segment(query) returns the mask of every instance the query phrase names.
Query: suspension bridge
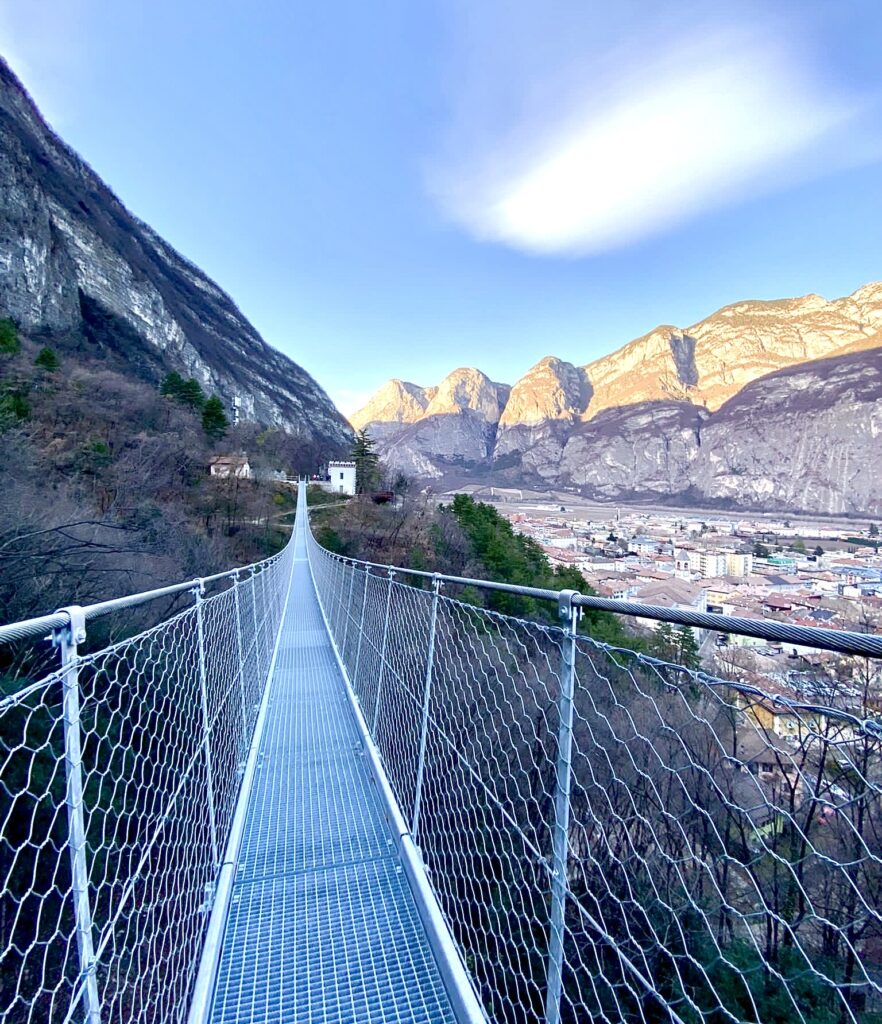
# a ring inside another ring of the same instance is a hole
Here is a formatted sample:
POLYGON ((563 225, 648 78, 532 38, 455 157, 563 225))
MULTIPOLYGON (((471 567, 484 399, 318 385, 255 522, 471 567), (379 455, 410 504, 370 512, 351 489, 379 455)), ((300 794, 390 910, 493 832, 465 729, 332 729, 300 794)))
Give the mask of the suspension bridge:
POLYGON ((9 665, 28 665, 28 649, 52 639, 58 663, 49 673, 8 670, 0 700, 0 1021, 19 1022, 526 1022, 874 1022, 882 1021, 882 725, 878 717, 882 637, 674 610, 375 565, 330 554, 311 535, 302 486, 292 540, 275 558, 210 577, 0 627, 9 665), (579 624, 594 609, 793 644, 834 657, 806 672, 806 688, 783 694, 753 679, 718 677, 594 640, 579 624), (532 601, 547 613, 529 621, 457 599, 465 585, 532 601), (165 609, 154 626, 131 635, 126 617, 149 606, 165 609), (110 623, 98 645, 90 642, 96 623, 110 623))

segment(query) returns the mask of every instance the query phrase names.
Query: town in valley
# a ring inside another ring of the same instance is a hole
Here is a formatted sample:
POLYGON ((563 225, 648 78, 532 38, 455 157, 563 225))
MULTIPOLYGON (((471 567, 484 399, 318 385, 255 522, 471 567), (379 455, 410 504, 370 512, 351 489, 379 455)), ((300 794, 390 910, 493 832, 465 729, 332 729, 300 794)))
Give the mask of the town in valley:
MULTIPOLYGON (((550 494, 490 487, 473 489, 475 499, 492 502, 517 531, 536 541, 552 564, 576 567, 598 596, 650 605, 854 632, 878 632, 882 623, 882 556, 879 525, 871 519, 832 518, 794 514, 663 507, 638 504, 600 504, 561 491, 550 494)), ((853 676, 868 669, 841 655, 741 635, 695 630, 698 668, 716 676, 757 683, 786 700, 811 701, 823 697, 845 707, 882 704, 882 682, 877 669, 868 688, 855 685, 853 676)), ((771 725, 784 736, 792 727, 792 716, 781 715, 771 725)), ((637 618, 634 627, 648 635, 658 629, 655 620, 637 618)))

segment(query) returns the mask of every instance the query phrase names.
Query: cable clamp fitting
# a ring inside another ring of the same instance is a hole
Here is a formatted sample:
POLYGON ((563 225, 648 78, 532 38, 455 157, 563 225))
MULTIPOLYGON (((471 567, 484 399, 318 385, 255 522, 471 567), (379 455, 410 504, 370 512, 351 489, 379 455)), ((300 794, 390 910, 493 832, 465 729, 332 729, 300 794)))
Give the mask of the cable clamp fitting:
POLYGON ((68 624, 54 629, 52 635, 52 643, 57 646, 65 640, 71 645, 79 645, 85 642, 86 636, 85 614, 83 608, 77 604, 56 610, 56 614, 66 614, 69 620, 68 624))

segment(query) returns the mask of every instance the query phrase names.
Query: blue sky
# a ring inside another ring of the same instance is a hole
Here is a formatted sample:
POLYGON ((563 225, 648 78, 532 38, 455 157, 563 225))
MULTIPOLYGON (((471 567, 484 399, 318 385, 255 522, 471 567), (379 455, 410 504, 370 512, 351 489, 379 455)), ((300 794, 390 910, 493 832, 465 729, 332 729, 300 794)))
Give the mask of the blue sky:
POLYGON ((319 4, 290 0, 150 0, 0 0, 0 47, 55 127, 138 214, 229 291, 266 339, 306 367, 347 413, 391 375, 430 385, 459 365, 473 365, 510 384, 545 354, 585 364, 661 323, 687 325, 731 301, 818 292, 834 298, 882 275, 882 5, 876 0, 731 1, 619 0, 614 5, 571 0, 324 0, 319 4))

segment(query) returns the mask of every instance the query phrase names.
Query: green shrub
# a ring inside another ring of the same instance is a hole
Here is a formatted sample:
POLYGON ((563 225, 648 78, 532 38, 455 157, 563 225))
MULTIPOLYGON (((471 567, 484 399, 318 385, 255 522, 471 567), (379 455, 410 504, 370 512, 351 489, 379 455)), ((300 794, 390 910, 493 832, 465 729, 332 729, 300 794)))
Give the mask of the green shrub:
POLYGON ((29 419, 31 414, 31 407, 28 399, 27 392, 24 388, 9 388, 0 394, 0 429, 7 428, 16 424, 21 421, 29 419))
POLYGON ((35 365, 50 372, 57 371, 60 367, 60 361, 58 356, 51 348, 43 347, 35 358, 35 365))
POLYGON ((9 318, 0 319, 0 353, 8 355, 12 355, 17 354, 20 350, 20 342, 17 329, 15 323, 9 318))
POLYGON ((212 396, 205 401, 202 413, 202 425, 207 436, 212 440, 216 440, 224 436, 229 426, 229 421, 225 413, 221 399, 217 396, 212 396))
POLYGON ((319 544, 326 549, 335 553, 344 553, 345 546, 342 539, 335 529, 329 526, 323 525, 317 529, 315 536, 319 544))
POLYGON ((112 455, 111 450, 107 443, 100 439, 96 439, 83 444, 80 448, 78 463, 82 472, 89 473, 95 473, 112 463, 112 455))

